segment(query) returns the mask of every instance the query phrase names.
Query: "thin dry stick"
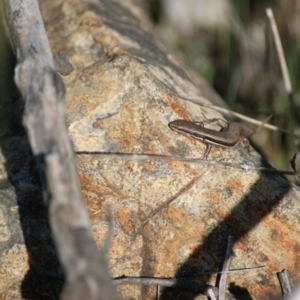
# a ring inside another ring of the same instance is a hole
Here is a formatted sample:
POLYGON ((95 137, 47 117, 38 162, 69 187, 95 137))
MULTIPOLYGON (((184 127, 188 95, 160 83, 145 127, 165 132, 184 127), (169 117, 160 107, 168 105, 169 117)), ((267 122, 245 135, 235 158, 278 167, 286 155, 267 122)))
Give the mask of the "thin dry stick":
POLYGON ((219 300, 225 300, 226 298, 226 285, 228 272, 232 257, 232 251, 233 241, 233 237, 229 235, 228 238, 227 243, 227 247, 224 261, 223 265, 222 272, 220 279, 219 286, 219 300))
POLYGON ((292 91, 292 86, 289 74, 285 57, 281 41, 275 19, 271 8, 267 8, 269 9, 266 9, 266 13, 269 20, 270 25, 272 34, 274 40, 275 46, 277 53, 281 70, 285 88, 289 99, 290 105, 290 111, 294 122, 298 127, 298 125, 300 121, 300 117, 298 111, 298 109, 295 103, 293 89, 292 91))
POLYGON ((177 94, 173 94, 173 95, 188 101, 216 110, 227 114, 232 115, 238 118, 253 124, 260 125, 261 125, 265 128, 275 131, 279 131, 290 135, 300 139, 300 135, 294 133, 285 129, 280 128, 276 126, 260 121, 258 121, 254 119, 230 110, 216 106, 207 104, 204 104, 194 100, 195 99, 188 98, 177 94))
POLYGON ((135 237, 142 231, 144 226, 148 223, 150 219, 154 216, 161 210, 175 200, 180 196, 190 189, 201 176, 197 176, 199 177, 195 178, 188 183, 187 185, 182 188, 172 197, 160 205, 149 214, 142 223, 142 224, 135 234, 134 233, 133 238, 137 238, 135 237))
POLYGON ((171 300, 175 300, 179 299, 180 295, 181 297, 182 292, 180 292, 176 295, 178 296, 174 296, 176 297, 171 300))
POLYGON ((284 82, 285 87, 288 94, 292 93, 292 89, 291 82, 286 62, 281 42, 276 23, 273 13, 272 9, 271 8, 267 8, 266 10, 266 14, 269 20, 272 32, 277 53, 284 82))
POLYGON ((98 155, 105 159, 106 158, 130 159, 135 160, 158 160, 177 161, 202 164, 209 165, 220 165, 234 168, 241 169, 246 172, 253 170, 256 171, 273 173, 277 174, 294 175, 294 171, 278 170, 271 168, 259 167, 251 166, 246 163, 237 164, 235 163, 213 160, 197 159, 172 156, 159 155, 151 154, 145 154, 123 153, 103 153, 99 152, 81 151, 77 151, 76 154, 81 155, 98 155))
POLYGON ((287 270, 282 270, 281 272, 277 273, 279 281, 281 286, 283 298, 285 299, 291 296, 292 295, 293 283, 292 285, 291 275, 289 271, 287 270))
POLYGON ((6 16, 10 31, 11 39, 17 58, 17 65, 15 71, 15 81, 25 101, 24 124, 27 130, 31 147, 39 169, 43 186, 43 196, 47 207, 51 229, 60 261, 65 273, 66 281, 61 299, 84 299, 97 299, 114 300, 119 299, 109 276, 108 265, 105 255, 99 252, 93 238, 89 218, 81 196, 74 155, 71 143, 67 130, 65 120, 65 89, 61 78, 55 71, 51 51, 38 5, 37 0, 5 0, 5 6, 6 16))
POLYGON ((266 123, 262 122, 238 113, 221 107, 205 103, 208 101, 204 97, 198 96, 199 100, 192 98, 186 97, 179 94, 151 73, 152 72, 148 69, 154 80, 161 84, 162 85, 168 90, 170 94, 174 96, 193 103, 204 107, 210 108, 229 115, 234 116, 240 119, 253 124, 257 125, 261 125, 265 128, 275 131, 279 131, 297 138, 300 139, 300 135, 279 127, 266 123))
MULTIPOLYGON (((230 274, 245 272, 253 271, 257 271, 262 269, 266 267, 264 266, 260 266, 258 267, 254 267, 246 268, 236 269, 228 270, 227 273, 232 273, 230 274)), ((205 272, 200 272, 197 274, 221 274, 224 272, 222 271, 218 271, 220 272, 216 271, 217 272, 211 271, 207 271, 205 272)))
POLYGON ((165 287, 173 287, 180 288, 186 290, 191 291, 195 293, 199 293, 204 295, 208 295, 208 289, 212 289, 212 290, 217 292, 218 288, 209 285, 203 284, 205 285, 199 285, 199 284, 195 282, 191 282, 183 279, 174 279, 160 278, 142 277, 144 278, 138 277, 120 277, 122 278, 117 278, 113 279, 113 283, 117 285, 127 284, 131 284, 156 285, 154 286, 159 285, 165 287))
POLYGON ((212 299, 210 300, 217 300, 216 296, 213 290, 212 289, 208 289, 208 293, 210 298, 212 299))

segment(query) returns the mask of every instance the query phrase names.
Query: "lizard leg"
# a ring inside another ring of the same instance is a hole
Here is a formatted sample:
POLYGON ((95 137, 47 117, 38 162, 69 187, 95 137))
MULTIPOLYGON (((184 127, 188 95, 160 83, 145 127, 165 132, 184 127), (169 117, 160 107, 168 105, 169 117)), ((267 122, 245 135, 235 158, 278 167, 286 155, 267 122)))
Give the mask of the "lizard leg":
POLYGON ((212 145, 209 143, 205 143, 207 142, 203 141, 204 144, 206 144, 206 149, 203 156, 202 155, 202 159, 207 159, 208 154, 209 155, 211 148, 212 145))

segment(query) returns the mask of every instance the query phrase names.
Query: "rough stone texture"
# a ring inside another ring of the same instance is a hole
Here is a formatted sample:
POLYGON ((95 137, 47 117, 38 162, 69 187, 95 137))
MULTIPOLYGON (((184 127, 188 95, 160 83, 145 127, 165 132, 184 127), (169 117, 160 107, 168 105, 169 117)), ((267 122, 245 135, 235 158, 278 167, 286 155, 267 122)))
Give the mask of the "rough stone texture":
MULTIPOLYGON (((220 116, 217 112, 175 97, 161 82, 187 97, 200 99, 206 103, 217 99, 201 80, 195 78, 196 85, 192 84, 187 74, 165 49, 155 40, 145 16, 128 1, 49 1, 41 1, 41 7, 53 54, 66 56, 74 68, 74 72, 64 78, 67 91, 67 123, 76 151, 94 153, 78 154, 78 170, 84 199, 88 208, 96 241, 100 249, 108 230, 107 207, 111 207, 113 222, 112 245, 108 255, 112 277, 127 276, 137 276, 170 278, 179 277, 187 280, 215 285, 216 275, 202 274, 206 271, 216 272, 221 268, 225 254, 227 235, 234 235, 234 256, 230 269, 260 266, 266 266, 262 270, 228 275, 228 286, 230 291, 247 299, 268 299, 269 295, 280 294, 280 287, 276 273, 284 269, 291 271, 294 280, 299 279, 299 190, 279 175, 249 171, 218 165, 210 166, 204 164, 162 160, 134 160, 120 155, 109 158, 100 153, 126 153, 171 155, 199 158, 206 147, 201 143, 173 132, 168 128, 168 123, 175 119, 201 120, 220 116), (175 196, 172 202, 161 209, 142 227, 150 213, 175 196)), ((47 281, 51 277, 58 291, 57 265, 48 261, 54 252, 42 206, 33 162, 28 158, 22 173, 6 150, 7 169, 18 198, 21 224, 29 258, 29 270, 21 288, 22 296, 29 298, 35 295, 27 281, 34 271, 47 281)), ((12 231, 9 226, 17 206, 15 199, 11 207, 7 203, 0 206, 0 236, 2 247, 0 283, 5 276, 10 278, 7 285, 1 285, 0 295, 12 295, 6 299, 20 299, 16 292, 26 268, 26 253, 21 244, 20 226, 12 231), (19 270, 8 272, 13 266, 19 270)), ((209 159, 259 166, 267 166, 253 149, 249 154, 240 143, 232 148, 212 148, 209 159)), ((155 299, 156 287, 125 285, 118 288, 123 299, 155 299)), ((161 299, 204 299, 204 296, 198 296, 175 289, 169 288, 162 292, 161 299)), ((49 292, 50 288, 46 284, 40 288, 39 295, 49 292)), ((30 282, 36 283, 37 275, 30 282)))

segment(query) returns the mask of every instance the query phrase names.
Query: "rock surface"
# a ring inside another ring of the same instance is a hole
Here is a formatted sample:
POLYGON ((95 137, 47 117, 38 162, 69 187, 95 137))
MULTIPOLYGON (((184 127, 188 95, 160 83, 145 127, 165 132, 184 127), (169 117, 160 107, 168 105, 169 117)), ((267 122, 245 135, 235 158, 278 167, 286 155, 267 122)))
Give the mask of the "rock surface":
MULTIPOLYGON (((88 209, 96 242, 101 248, 108 231, 107 208, 111 208, 113 223, 112 243, 108 256, 112 276, 177 278, 202 284, 216 285, 216 273, 222 267, 228 234, 234 237, 234 256, 230 268, 235 269, 262 266, 266 268, 250 272, 229 274, 228 289, 234 294, 247 299, 266 299, 281 292, 276 273, 288 268, 295 281, 299 276, 299 188, 292 185, 280 175, 215 164, 211 165, 159 158, 137 159, 121 154, 145 154, 200 158, 206 147, 194 139, 182 136, 170 130, 168 123, 176 119, 202 120, 221 117, 216 111, 177 97, 173 93, 200 100, 205 105, 219 100, 201 80, 193 77, 195 85, 180 65, 155 39, 150 26, 139 8, 129 2, 105 0, 99 1, 63 1, 53 0, 40 3, 53 54, 65 56, 74 68, 73 72, 63 77, 67 92, 67 122, 78 160, 78 171, 84 199, 88 209)), ((34 164, 26 140, 26 134, 11 129, 1 141, 2 166, 0 198, 0 239, 1 243, 0 294, 3 299, 21 299, 18 289, 22 281, 21 291, 23 299, 35 296, 32 286, 39 282, 38 295, 53 295, 61 290, 58 266, 52 259, 55 253, 49 232, 34 164), (57 289, 51 294, 53 285, 57 289)), ((258 167, 267 166, 253 149, 249 153, 240 142, 232 148, 213 147, 208 159, 258 167)), ((118 288, 122 299, 155 299, 156 286, 122 285, 118 288)), ((167 287, 161 294, 161 299, 206 299, 206 297, 167 287)), ((10 117, 4 125, 9 127, 17 122, 10 117)))

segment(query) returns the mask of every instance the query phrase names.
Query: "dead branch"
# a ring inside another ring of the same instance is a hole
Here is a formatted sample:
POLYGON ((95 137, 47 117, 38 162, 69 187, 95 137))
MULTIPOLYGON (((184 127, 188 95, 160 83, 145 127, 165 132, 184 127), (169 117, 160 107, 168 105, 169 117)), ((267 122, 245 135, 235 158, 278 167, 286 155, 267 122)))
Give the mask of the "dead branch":
POLYGON ((81 197, 73 152, 65 123, 65 92, 64 85, 59 75, 55 72, 53 60, 37 1, 33 0, 24 1, 14 0, 5 0, 6 17, 9 27, 12 42, 17 58, 17 65, 15 71, 15 81, 25 101, 25 112, 24 123, 28 133, 31 146, 40 172, 40 176, 44 190, 44 201, 47 206, 53 235, 62 265, 65 272, 67 282, 63 294, 63 299, 118 299, 115 289, 110 280, 107 263, 104 255, 99 253, 94 242, 90 228, 90 222, 81 197))

